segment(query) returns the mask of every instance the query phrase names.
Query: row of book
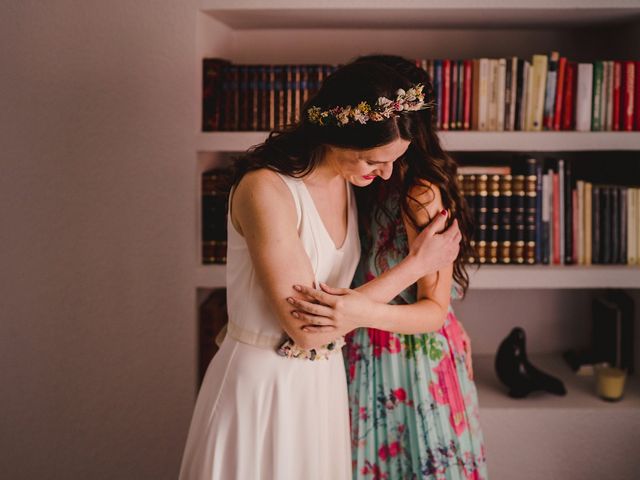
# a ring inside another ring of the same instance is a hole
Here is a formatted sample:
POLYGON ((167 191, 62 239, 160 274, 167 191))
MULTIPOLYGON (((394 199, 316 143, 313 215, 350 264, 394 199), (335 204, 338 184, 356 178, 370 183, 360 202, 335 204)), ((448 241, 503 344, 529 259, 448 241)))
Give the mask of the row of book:
MULTIPOLYGON (((460 166, 458 177, 474 221, 473 245, 475 254, 467 260, 472 263, 515 264, 581 264, 640 264, 640 188, 620 185, 602 185, 575 179, 572 174, 572 162, 561 159, 544 161, 539 159, 528 159, 525 173, 513 174, 510 166, 460 166)), ((231 177, 230 168, 215 168, 202 173, 202 264, 226 264, 228 194, 231 177)))
MULTIPOLYGON (((547 55, 533 55, 530 60, 516 57, 460 60, 442 59, 418 59, 415 64, 428 72, 433 83, 436 108, 435 123, 440 130, 519 131, 565 130, 590 131, 625 131, 640 130, 640 61, 599 61, 588 63, 571 61, 554 51, 547 55)), ((338 65, 240 65, 218 58, 203 59, 203 131, 259 131, 272 130, 298 121, 302 106, 320 87, 324 79, 336 69, 338 65)))
POLYGON ((475 252, 468 262, 475 263, 576 265, 606 264, 640 264, 640 188, 618 185, 601 185, 572 178, 572 162, 560 159, 543 161, 539 159, 529 159, 526 163, 526 174, 512 174, 509 166, 485 167, 459 167, 459 177, 465 198, 472 213, 474 222, 473 247, 475 252))
POLYGON ((235 65, 223 59, 203 59, 203 110, 202 127, 203 131, 267 131, 297 122, 303 105, 319 88, 325 78, 335 71, 337 65, 235 65))

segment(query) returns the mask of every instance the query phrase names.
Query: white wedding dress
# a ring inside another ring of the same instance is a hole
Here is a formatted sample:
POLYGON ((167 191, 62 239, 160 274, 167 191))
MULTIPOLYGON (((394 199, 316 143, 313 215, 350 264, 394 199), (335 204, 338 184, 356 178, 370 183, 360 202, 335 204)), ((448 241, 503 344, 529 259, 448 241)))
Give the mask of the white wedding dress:
MULTIPOLYGON (((343 359, 340 349, 326 359, 314 360, 282 357, 275 351, 282 340, 283 332, 256 277, 245 240, 228 220, 227 300, 229 316, 228 331, 219 351, 210 363, 198 396, 181 465, 180 480, 351 480, 351 463, 347 389, 343 359)), ((348 184, 348 228, 345 241, 340 248, 336 248, 320 217, 307 188, 302 180, 280 175, 292 193, 296 205, 299 237, 312 263, 316 281, 339 287, 349 287, 360 255, 355 199, 352 189, 348 184)), ((294 264, 282 268, 295 268, 294 264)))

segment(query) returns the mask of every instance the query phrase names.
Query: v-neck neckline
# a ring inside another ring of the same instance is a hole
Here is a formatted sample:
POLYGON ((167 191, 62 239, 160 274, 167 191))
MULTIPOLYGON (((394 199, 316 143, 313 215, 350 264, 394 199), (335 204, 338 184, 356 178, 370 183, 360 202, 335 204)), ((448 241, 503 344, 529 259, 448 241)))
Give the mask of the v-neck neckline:
POLYGON ((303 179, 300 180, 317 216, 325 234, 330 240, 335 251, 341 252, 347 243, 351 227, 352 218, 351 209, 351 193, 349 184, 347 180, 345 180, 345 184, 347 197, 347 225, 344 239, 340 247, 337 247, 334 240, 331 236, 321 216, 313 198, 308 188, 303 179))

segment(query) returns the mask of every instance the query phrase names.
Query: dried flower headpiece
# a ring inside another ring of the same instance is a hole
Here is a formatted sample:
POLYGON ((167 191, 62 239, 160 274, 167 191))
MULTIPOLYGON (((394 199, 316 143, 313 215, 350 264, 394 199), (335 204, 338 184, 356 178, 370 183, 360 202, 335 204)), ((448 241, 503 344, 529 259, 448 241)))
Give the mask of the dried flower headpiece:
POLYGON ((355 122, 365 124, 369 121, 379 122, 389 118, 400 112, 409 112, 432 108, 434 103, 425 102, 424 88, 424 84, 418 84, 408 90, 398 89, 395 101, 381 96, 372 107, 367 101, 359 102, 355 108, 350 105, 345 107, 337 106, 324 111, 319 107, 310 107, 307 113, 310 123, 322 126, 336 126, 340 127, 355 122))

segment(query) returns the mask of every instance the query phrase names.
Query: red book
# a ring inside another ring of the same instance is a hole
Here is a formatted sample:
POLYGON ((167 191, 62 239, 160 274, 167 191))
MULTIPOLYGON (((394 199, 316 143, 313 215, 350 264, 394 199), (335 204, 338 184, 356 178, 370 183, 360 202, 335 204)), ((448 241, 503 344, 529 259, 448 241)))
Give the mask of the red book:
POLYGON ((640 130, 640 79, 638 78, 640 75, 640 61, 636 61, 634 64, 634 85, 635 87, 634 92, 633 113, 635 130, 640 130))
POLYGON ((634 129, 634 108, 635 86, 635 65, 633 61, 627 61, 622 64, 621 112, 621 130, 630 131, 634 129))
POLYGON ((459 83, 458 74, 458 62, 454 60, 451 63, 451 76, 450 89, 451 93, 450 110, 450 129, 455 130, 457 127, 457 119, 458 91, 458 81, 459 83))
POLYGON ((464 63, 464 121, 463 128, 468 131, 471 127, 471 113, 472 91, 472 60, 465 60, 464 63))
POLYGON ((553 130, 561 130, 562 108, 564 101, 565 74, 566 70, 567 58, 562 56, 559 60, 557 73, 556 88, 555 111, 553 117, 553 130))
POLYGON ((612 127, 614 131, 620 131, 620 117, 621 83, 622 70, 620 61, 614 61, 613 66, 613 109, 612 113, 613 119, 613 123, 612 127))
POLYGON ((552 181, 553 192, 552 195, 552 211, 553 233, 552 249, 553 259, 553 264, 558 265, 560 264, 560 243, 561 239, 560 224, 560 219, 559 215, 560 209, 560 195, 559 176, 557 172, 554 171, 552 181))
POLYGON ((441 127, 444 131, 449 129, 449 118, 451 83, 451 61, 447 59, 443 60, 442 67, 442 123, 441 127))
POLYGON ((575 80, 577 75, 576 76, 577 64, 574 62, 568 62, 566 66, 564 92, 564 104, 562 108, 562 130, 572 130, 574 125, 574 103, 576 84, 575 80))

